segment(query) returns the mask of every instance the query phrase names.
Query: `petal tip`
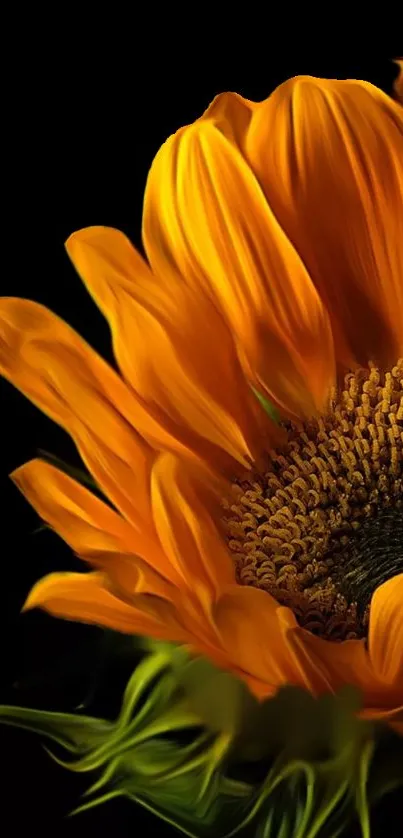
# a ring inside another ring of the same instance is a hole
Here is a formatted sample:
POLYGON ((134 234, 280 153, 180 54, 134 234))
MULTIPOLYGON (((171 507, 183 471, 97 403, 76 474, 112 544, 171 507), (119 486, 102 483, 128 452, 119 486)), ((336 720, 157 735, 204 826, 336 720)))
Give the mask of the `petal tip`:
POLYGON ((70 252, 75 246, 84 242, 88 242, 93 237, 98 235, 103 232, 108 228, 102 225, 94 225, 75 231, 66 239, 65 244, 66 252, 70 252))
POLYGON ((21 613, 24 613, 32 609, 41 605, 42 603, 41 598, 37 596, 36 590, 39 585, 35 585, 30 591, 27 596, 21 608, 21 613))

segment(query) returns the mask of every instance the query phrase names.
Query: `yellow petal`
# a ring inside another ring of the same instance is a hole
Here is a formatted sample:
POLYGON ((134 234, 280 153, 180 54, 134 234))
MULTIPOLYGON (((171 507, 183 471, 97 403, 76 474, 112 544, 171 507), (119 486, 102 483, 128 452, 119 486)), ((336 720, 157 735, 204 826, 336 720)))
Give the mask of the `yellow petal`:
POLYGON ((371 359, 388 368, 403 352, 403 203, 403 114, 401 106, 368 82, 327 80, 301 76, 287 81, 254 111, 244 142, 244 154, 254 172, 279 223, 297 250, 329 312, 336 343, 338 360, 346 366, 356 363, 364 365, 371 359))
POLYGON ((388 683, 396 685, 401 691, 401 700, 403 704, 403 574, 399 574, 378 587, 372 597, 370 609, 369 638, 369 652, 374 669, 380 678, 388 683))
POLYGON ((216 462, 223 452, 246 466, 252 457, 250 447, 257 438, 256 423, 247 405, 253 398, 241 373, 230 334, 218 311, 206 297, 191 290, 178 278, 166 284, 156 279, 142 258, 123 234, 111 228, 93 227, 74 233, 66 243, 67 250, 78 272, 111 326, 115 356, 126 380, 141 397, 159 421, 188 448, 216 462))
POLYGON ((302 262, 271 211, 255 178, 238 151, 207 119, 180 131, 165 143, 152 165, 147 184, 144 207, 143 238, 151 266, 161 275, 175 266, 188 283, 200 290, 207 290, 219 306, 232 331, 243 368, 250 382, 267 393, 270 399, 291 416, 309 415, 324 407, 335 374, 332 337, 327 314, 302 262))
POLYGON ((231 583, 234 579, 233 563, 223 540, 214 523, 208 489, 208 484, 203 482, 203 474, 189 468, 183 469, 180 460, 167 452, 159 457, 154 466, 152 476, 152 507, 157 530, 162 546, 172 565, 181 576, 185 585, 209 611, 212 603, 218 596, 223 587, 231 583))
POLYGON ((268 593, 252 587, 232 586, 221 597, 214 610, 214 619, 221 642, 231 661, 234 669, 249 683, 252 690, 260 697, 275 693, 280 686, 287 684, 299 685, 315 692, 326 685, 320 672, 306 654, 302 657, 296 652, 289 640, 297 626, 295 617, 290 609, 279 605, 268 593))
POLYGON ((104 570, 115 583, 129 594, 140 591, 169 596, 169 588, 163 578, 177 583, 178 576, 161 549, 156 534, 151 525, 137 529, 89 491, 67 475, 44 461, 37 459, 29 462, 14 471, 11 476, 14 482, 39 514, 70 546, 78 555, 104 570), (146 562, 139 561, 141 556, 146 562))
POLYGON ((203 114, 200 120, 204 121, 208 120, 232 142, 243 150, 244 140, 247 133, 253 114, 258 107, 259 109, 259 104, 245 98, 234 92, 230 92, 217 95, 203 114))
POLYGON ((128 634, 137 634, 180 642, 186 642, 189 636, 177 619, 172 605, 161 599, 144 595, 134 595, 132 604, 115 596, 108 588, 108 580, 102 573, 52 573, 40 580, 32 589, 27 599, 23 610, 39 607, 58 617, 81 622, 95 624, 128 634))
POLYGON ((149 493, 148 484, 151 464, 155 454, 139 435, 145 435, 151 444, 183 451, 183 446, 160 426, 110 366, 63 321, 44 307, 31 301, 3 297, 0 301, 0 373, 6 377, 48 415, 70 433, 85 463, 104 492, 124 516, 135 526, 141 521, 149 521, 149 493))

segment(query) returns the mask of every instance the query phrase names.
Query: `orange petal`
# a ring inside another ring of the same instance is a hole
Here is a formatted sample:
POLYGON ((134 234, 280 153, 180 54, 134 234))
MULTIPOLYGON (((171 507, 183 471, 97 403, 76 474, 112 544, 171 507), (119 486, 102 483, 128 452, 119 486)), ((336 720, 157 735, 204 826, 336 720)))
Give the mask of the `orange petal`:
POLYGON ((398 59, 394 62, 398 65, 399 70, 398 75, 394 82, 394 90, 397 100, 403 104, 403 59, 398 59))
POLYGON ((401 692, 401 700, 403 704, 403 574, 399 574, 378 587, 373 595, 370 608, 369 639, 369 654, 375 671, 380 678, 390 684, 394 684, 401 692))
POLYGON ((66 243, 67 250, 78 272, 111 326, 115 356, 126 380, 144 400, 162 424, 188 447, 216 462, 222 451, 246 466, 252 457, 249 446, 257 438, 256 425, 250 411, 248 416, 247 402, 253 399, 239 368, 232 339, 224 322, 210 300, 188 288, 178 279, 167 284, 156 279, 142 258, 122 233, 111 228, 92 227, 73 234, 66 243))
POLYGON ((183 451, 183 446, 159 425, 111 367, 63 321, 44 307, 31 301, 3 297, 0 301, 0 372, 25 394, 44 412, 68 431, 75 442, 85 463, 105 493, 119 510, 136 527, 140 521, 149 521, 149 495, 148 484, 151 464, 155 455, 137 432, 143 434, 154 445, 183 451))
POLYGON ((271 211, 255 178, 238 151, 207 119, 180 131, 166 142, 153 162, 147 184, 144 207, 143 236, 150 263, 159 275, 172 270, 172 264, 196 289, 208 290, 223 312, 234 335, 240 360, 250 382, 267 393, 270 399, 291 416, 309 415, 324 407, 335 375, 332 337, 327 314, 302 262, 271 211))
POLYGON ((132 604, 117 597, 107 588, 108 580, 102 573, 52 573, 37 582, 31 591, 22 610, 39 607, 58 617, 81 622, 98 624, 126 634, 137 634, 180 642, 187 642, 189 636, 177 619, 173 606, 161 599, 144 595, 134 595, 132 604))
MULTIPOLYGON (((385 721, 399 733, 403 728, 403 701, 402 682, 388 683, 376 672, 364 640, 354 640, 337 643, 320 638, 299 627, 290 609, 281 606, 268 594, 257 589, 237 586, 223 595, 215 609, 214 614, 223 649, 227 654, 234 670, 249 683, 251 689, 259 698, 272 694, 283 684, 290 684, 302 687, 317 695, 338 691, 345 685, 353 685, 361 692, 363 702, 362 717, 385 721)), ((398 646, 393 646, 391 655, 395 665, 395 657, 398 646)))
POLYGON ((324 684, 322 675, 307 655, 301 656, 296 652, 289 640, 292 636, 297 625, 295 617, 290 609, 279 605, 268 593, 252 587, 232 586, 221 597, 214 610, 214 619, 222 645, 232 663, 234 670, 249 683, 252 690, 260 697, 275 693, 280 686, 287 684, 299 685, 313 692, 318 691, 324 684))
POLYGON ((78 555, 101 568, 124 590, 129 594, 140 590, 169 597, 169 587, 160 574, 172 582, 178 581, 178 576, 162 551, 155 533, 144 528, 140 532, 102 501, 70 477, 44 461, 37 459, 29 462, 14 471, 11 476, 14 482, 39 514, 72 548, 78 555), (143 558, 148 564, 140 561, 139 557, 143 558))
POLYGON ((234 571, 233 564, 224 542, 214 524, 207 484, 203 484, 203 474, 189 468, 185 470, 178 459, 167 452, 159 457, 154 466, 152 476, 152 507, 157 530, 164 551, 189 590, 194 593, 208 611, 224 586, 230 584, 234 579, 234 571))
POLYGON ((353 685, 361 692, 364 711, 363 716, 380 719, 392 712, 399 714, 403 700, 403 695, 397 684, 387 683, 376 670, 367 649, 365 640, 350 640, 342 642, 332 642, 316 636, 305 630, 299 628, 290 634, 289 639, 290 644, 301 660, 308 656, 309 660, 315 663, 322 676, 323 681, 319 686, 318 694, 329 691, 336 692, 345 685, 353 685))
POLYGON ((290 642, 301 657, 308 654, 310 658, 317 661, 317 665, 323 674, 323 683, 326 687, 325 691, 337 692, 344 684, 354 684, 368 694, 371 689, 376 686, 376 680, 368 656, 364 640, 351 640, 338 643, 315 636, 311 632, 298 628, 290 637, 290 642))
POLYGON ((83 556, 92 552, 106 551, 137 552, 138 546, 138 533, 132 526, 109 506, 72 478, 52 465, 40 459, 34 459, 17 468, 10 476, 13 481, 42 518, 70 545, 75 552, 83 556))
POLYGON ((246 99, 234 92, 227 92, 216 96, 199 120, 204 121, 208 120, 213 123, 216 128, 222 132, 224 136, 241 149, 243 148, 245 138, 254 112, 260 104, 246 99))
POLYGON ((387 367, 393 365, 403 352, 403 204, 403 113, 400 105, 368 82, 328 80, 302 76, 285 82, 254 111, 244 142, 244 154, 256 176, 279 223, 297 250, 330 314, 339 361, 348 367, 355 363, 366 365, 371 359, 387 367))

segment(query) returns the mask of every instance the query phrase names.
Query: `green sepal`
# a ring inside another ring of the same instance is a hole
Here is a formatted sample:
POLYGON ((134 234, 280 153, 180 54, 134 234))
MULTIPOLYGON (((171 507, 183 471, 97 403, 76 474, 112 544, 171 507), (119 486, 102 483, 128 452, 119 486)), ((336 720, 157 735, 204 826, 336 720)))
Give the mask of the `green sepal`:
POLYGON ((202 720, 204 725, 214 733, 223 733, 230 735, 232 743, 237 738, 247 722, 248 712, 255 703, 245 684, 228 672, 219 670, 205 658, 186 658, 176 664, 176 673, 178 682, 182 687, 190 704, 202 720))
POLYGON ((354 814, 358 817, 363 838, 370 837, 369 802, 403 782, 403 739, 388 733, 393 742, 393 760, 389 762, 390 747, 382 752, 383 727, 358 719, 359 697, 353 688, 316 699, 300 688, 283 687, 273 699, 258 703, 236 677, 222 672, 201 658, 192 659, 186 648, 148 642, 148 653, 135 669, 127 685, 119 715, 113 723, 88 716, 6 707, 0 708, 0 721, 34 730, 58 743, 75 761, 64 763, 57 754, 52 757, 75 772, 96 772, 97 776, 76 814, 120 795, 128 796, 193 838, 246 835, 264 838, 336 838, 354 814), (253 781, 254 765, 258 765, 260 778, 253 781))
POLYGON ((265 411, 269 416, 275 424, 279 424, 281 420, 281 417, 278 411, 272 403, 262 394, 253 386, 251 384, 251 389, 265 411))

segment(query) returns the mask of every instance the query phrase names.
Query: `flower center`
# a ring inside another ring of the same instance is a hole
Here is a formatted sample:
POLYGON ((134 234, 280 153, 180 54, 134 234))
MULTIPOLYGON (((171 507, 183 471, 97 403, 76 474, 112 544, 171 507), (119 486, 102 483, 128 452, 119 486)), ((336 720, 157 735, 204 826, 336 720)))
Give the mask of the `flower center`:
POLYGON ((233 485, 234 503, 224 503, 225 516, 223 520, 229 547, 234 559, 239 584, 255 586, 268 591, 281 603, 292 608, 299 622, 305 628, 333 641, 366 636, 369 606, 373 591, 387 579, 403 571, 403 359, 390 371, 384 373, 374 366, 346 376, 344 391, 333 393, 328 413, 319 419, 305 424, 302 430, 287 422, 288 441, 284 450, 271 452, 267 471, 249 473, 233 485))

